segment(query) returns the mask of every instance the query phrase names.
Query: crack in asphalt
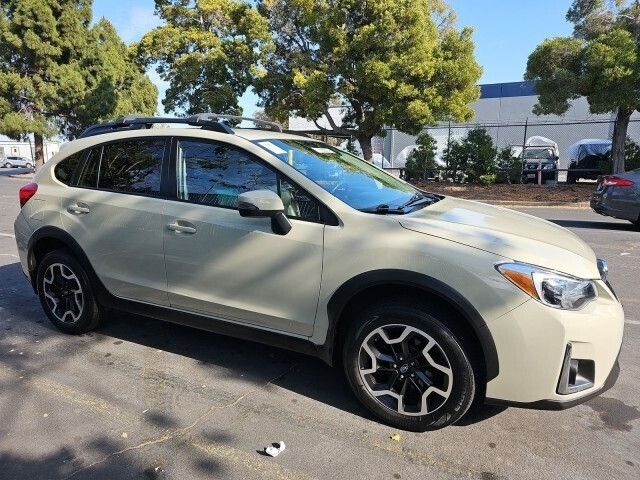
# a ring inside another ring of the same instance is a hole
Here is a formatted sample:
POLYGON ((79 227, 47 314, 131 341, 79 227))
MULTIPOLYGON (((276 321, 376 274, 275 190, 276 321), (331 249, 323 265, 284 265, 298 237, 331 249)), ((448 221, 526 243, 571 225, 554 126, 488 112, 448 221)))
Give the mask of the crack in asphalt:
POLYGON ((295 365, 291 365, 288 370, 275 376, 263 384, 246 392, 228 404, 216 406, 212 406, 208 409, 188 426, 171 430, 160 436, 133 446, 128 447, 111 453, 105 456, 101 459, 93 462, 77 470, 66 477, 62 480, 67 480, 82 472, 104 463, 113 458, 131 451, 138 450, 153 445, 166 442, 175 438, 182 436, 195 427, 209 415, 214 411, 229 408, 236 405, 249 395, 262 389, 283 378, 294 369, 295 365))

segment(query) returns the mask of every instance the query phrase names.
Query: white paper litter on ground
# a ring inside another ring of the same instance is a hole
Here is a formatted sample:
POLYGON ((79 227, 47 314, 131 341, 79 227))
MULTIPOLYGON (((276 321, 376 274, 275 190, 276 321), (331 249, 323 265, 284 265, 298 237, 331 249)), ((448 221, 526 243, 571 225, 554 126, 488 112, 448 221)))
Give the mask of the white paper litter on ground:
POLYGON ((284 441, 280 441, 277 445, 279 445, 277 447, 273 446, 265 447, 265 450, 264 450, 266 454, 272 457, 276 457, 277 456, 281 453, 285 451, 286 447, 284 441))

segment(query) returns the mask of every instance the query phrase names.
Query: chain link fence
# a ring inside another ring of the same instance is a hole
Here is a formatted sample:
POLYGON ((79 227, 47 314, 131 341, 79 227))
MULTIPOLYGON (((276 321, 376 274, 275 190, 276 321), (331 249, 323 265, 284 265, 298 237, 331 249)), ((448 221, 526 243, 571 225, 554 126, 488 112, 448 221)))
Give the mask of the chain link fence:
MULTIPOLYGON (((557 145, 557 157, 558 181, 562 182, 567 179, 567 170, 572 160, 569 150, 572 145, 585 140, 611 141, 616 121, 604 119, 593 120, 593 119, 547 122, 529 118, 524 121, 507 123, 470 123, 466 124, 450 123, 442 123, 425 129, 437 142, 436 158, 439 164, 444 166, 446 154, 452 142, 462 140, 471 129, 483 128, 491 137, 498 152, 505 148, 511 148, 514 156, 523 157, 524 147, 535 145, 535 137, 544 137, 557 145)), ((377 163, 387 170, 404 170, 407 158, 416 147, 416 136, 407 135, 393 128, 386 128, 386 135, 380 143, 380 149, 377 153, 377 163)), ((640 145, 640 119, 631 119, 628 129, 628 138, 640 145)))

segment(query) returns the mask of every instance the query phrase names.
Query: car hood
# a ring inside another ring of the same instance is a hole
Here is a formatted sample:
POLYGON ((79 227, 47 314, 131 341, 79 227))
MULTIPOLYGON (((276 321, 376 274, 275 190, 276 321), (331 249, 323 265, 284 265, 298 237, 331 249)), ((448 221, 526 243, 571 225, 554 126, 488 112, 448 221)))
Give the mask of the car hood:
POLYGON ((582 278, 599 278, 595 255, 591 248, 577 236, 568 230, 557 225, 530 215, 499 207, 452 197, 446 197, 440 201, 400 218, 400 224, 406 229, 445 239, 490 252, 508 259, 545 267, 582 278))

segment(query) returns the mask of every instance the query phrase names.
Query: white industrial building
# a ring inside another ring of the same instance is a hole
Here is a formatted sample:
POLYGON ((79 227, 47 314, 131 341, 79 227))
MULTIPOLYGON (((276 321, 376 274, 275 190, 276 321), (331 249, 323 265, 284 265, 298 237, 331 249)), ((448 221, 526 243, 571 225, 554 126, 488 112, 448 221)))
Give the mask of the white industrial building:
MULTIPOLYGON (((3 135, 0 135, 0 160, 1 160, 8 156, 18 156, 33 160, 34 158, 34 148, 33 139, 26 141, 13 140, 3 135)), ((49 160, 54 155, 59 151, 61 143, 57 141, 45 140, 44 145, 44 151, 45 161, 49 160)))
MULTIPOLYGON (((590 114, 587 98, 580 98, 572 101, 570 109, 563 116, 547 115, 537 116, 532 112, 537 100, 533 82, 517 82, 480 85, 481 97, 471 105, 476 115, 470 122, 462 124, 458 123, 441 122, 426 129, 438 141, 440 157, 445 150, 449 140, 462 138, 470 128, 483 127, 490 133, 499 149, 510 146, 521 146, 532 136, 541 136, 550 139, 558 144, 560 155, 560 168, 567 168, 569 161, 566 148, 583 139, 610 139, 613 132, 615 113, 601 115, 590 114)), ((415 136, 411 136, 389 128, 386 136, 374 145, 378 164, 384 157, 384 167, 402 168, 410 151, 415 147, 415 136)), ((295 117, 290 119, 289 128, 310 133, 318 130, 314 122, 295 117)), ((629 136, 640 144, 640 115, 635 113, 629 126, 629 136)), ((339 125, 341 116, 341 107, 331 108, 332 117, 339 125)), ((328 122, 323 118, 317 122, 324 127, 328 127, 328 122)))

